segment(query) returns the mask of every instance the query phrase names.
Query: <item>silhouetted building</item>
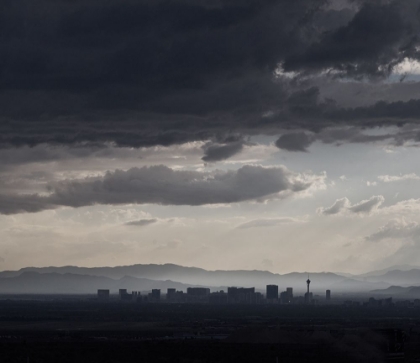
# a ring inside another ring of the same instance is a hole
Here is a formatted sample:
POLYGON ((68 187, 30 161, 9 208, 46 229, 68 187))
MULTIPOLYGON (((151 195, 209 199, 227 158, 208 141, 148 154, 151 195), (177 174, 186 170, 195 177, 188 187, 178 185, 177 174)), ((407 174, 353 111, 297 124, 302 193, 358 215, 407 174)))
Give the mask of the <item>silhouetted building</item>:
POLYGON ((110 295, 110 290, 106 289, 98 289, 97 292, 97 298, 101 300, 108 300, 110 295))
POLYGON ((368 299, 370 300, 368 301, 367 306, 372 307, 377 307, 382 306, 382 300, 376 300, 376 299, 372 297, 368 299))
POLYGON ((261 293, 257 292, 255 292, 252 296, 252 298, 251 303, 254 304, 259 304, 263 303, 263 295, 261 293))
POLYGON ((228 301, 228 297, 226 293, 222 290, 223 291, 215 292, 211 293, 209 296, 209 303, 214 304, 226 304, 228 301))
POLYGON ((119 295, 121 300, 126 301, 131 301, 133 297, 133 295, 132 294, 128 294, 127 289, 119 289, 119 295))
POLYGON ((289 287, 286 290, 286 291, 281 292, 280 297, 280 302, 283 304, 292 304, 293 302, 293 288, 289 287))
MULTIPOLYGON (((413 303, 411 301, 407 300, 402 300, 404 301, 397 301, 395 302, 395 306, 400 307, 407 308, 413 306, 413 303)), ((384 305, 386 304, 382 304, 380 306, 384 305)))
POLYGON ((138 292, 135 299, 136 302, 140 303, 144 301, 143 297, 140 292, 138 292))
POLYGON ((187 289, 187 294, 193 296, 206 296, 210 294, 210 289, 208 288, 194 287, 190 287, 188 288, 187 289))
POLYGON ((161 293, 160 289, 152 289, 152 292, 147 295, 147 298, 144 299, 145 302, 160 302, 160 299, 161 293))
POLYGON ((254 287, 250 288, 249 288, 228 287, 228 303, 240 303, 251 304, 261 300, 261 299, 256 296, 255 289, 254 287))
POLYGON ((183 291, 176 291, 176 292, 172 300, 170 301, 176 301, 174 302, 181 303, 186 302, 186 293, 185 295, 183 291))
POLYGON ((301 296, 299 296, 295 298, 293 302, 299 305, 301 305, 305 303, 306 302, 305 297, 301 296))
POLYGON ((390 298, 388 298, 384 299, 383 305, 386 306, 391 306, 393 305, 392 298, 391 296, 390 298))
POLYGON ((187 292, 186 296, 187 302, 192 303, 208 303, 209 301, 210 290, 209 288, 195 287, 189 287, 191 288, 187 288, 187 292))
POLYGON ((174 288, 168 288, 167 290, 167 294, 166 296, 167 300, 173 300, 176 293, 176 289, 174 288))
MULTIPOLYGON (((383 307, 381 306, 389 307, 394 305, 392 301, 392 297, 386 299, 382 299, 378 300, 372 297, 370 297, 368 302, 363 304, 364 306, 373 307, 383 307)), ((394 304, 397 306, 410 306, 410 301, 398 301, 394 304)))
POLYGON ((269 300, 278 300, 278 286, 276 285, 267 285, 266 288, 266 299, 269 300))
POLYGON ((283 304, 288 304, 290 303, 287 292, 285 291, 284 291, 280 293, 280 302, 283 304))
POLYGON ((120 297, 122 301, 132 301, 133 299, 133 295, 131 294, 125 293, 127 294, 122 294, 120 297))
POLYGON ((160 300, 160 297, 161 293, 160 289, 152 289, 151 297, 155 300, 160 300))

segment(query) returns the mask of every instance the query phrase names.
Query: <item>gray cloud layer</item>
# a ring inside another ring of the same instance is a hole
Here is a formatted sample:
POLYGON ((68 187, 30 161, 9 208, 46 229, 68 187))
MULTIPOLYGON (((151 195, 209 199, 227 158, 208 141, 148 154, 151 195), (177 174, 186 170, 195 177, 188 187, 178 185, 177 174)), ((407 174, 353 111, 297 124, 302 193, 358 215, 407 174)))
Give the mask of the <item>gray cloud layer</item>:
POLYGON ((416 180, 416 181, 420 180, 420 176, 414 173, 409 173, 411 174, 397 175, 384 175, 378 176, 378 179, 381 181, 386 183, 403 181, 412 180, 416 180))
POLYGON ((407 222, 403 220, 393 220, 389 222, 384 226, 383 226, 376 232, 365 238, 369 241, 378 242, 387 239, 396 239, 413 238, 417 240, 420 235, 420 228, 418 224, 414 222, 407 222))
POLYGON ((155 219, 144 219, 133 221, 128 222, 124 225, 130 226, 133 226, 142 227, 150 225, 156 223, 158 220, 154 218, 155 219))
POLYGON ((302 151, 306 152, 308 147, 312 144, 312 138, 305 133, 301 132, 299 133, 292 133, 283 135, 277 140, 275 144, 278 148, 283 149, 290 151, 302 151))
POLYGON ((308 189, 322 177, 295 174, 284 167, 266 168, 259 166, 244 166, 237 170, 207 172, 187 171, 177 171, 162 165, 150 167, 133 168, 126 171, 118 170, 108 173, 103 177, 58 182, 50 185, 48 197, 35 194, 29 195, 0 195, 0 213, 9 214, 24 212, 34 212, 61 206, 79 207, 97 204, 123 204, 136 203, 141 204, 186 205, 196 206, 208 204, 234 203, 253 200, 264 200, 277 197, 280 192, 295 193, 308 189))
POLYGON ((209 162, 213 162, 227 159, 236 154, 240 153, 242 150, 244 145, 243 141, 237 141, 232 143, 222 144, 215 144, 205 145, 204 150, 205 154, 202 158, 203 161, 209 162))
MULTIPOLYGON (((260 0, 238 1, 175 0, 170 2, 158 0, 122 0, 70 2, 64 0, 50 1, 4 0, 0 9, 0 28, 2 33, 0 71, 0 145, 33 145, 41 143, 101 143, 108 141, 121 145, 135 146, 166 145, 194 140, 208 140, 220 134, 235 132, 246 134, 269 133, 298 128, 315 131, 337 125, 369 126, 417 121, 420 110, 420 101, 382 102, 362 107, 343 108, 319 96, 319 89, 308 82, 294 83, 273 75, 279 67, 305 75, 328 71, 335 77, 378 77, 387 75, 394 65, 406 57, 418 58, 419 3, 413 0, 377 1, 357 1, 353 7, 329 7, 327 0, 260 0)), ((240 150, 240 144, 209 148, 203 160, 220 160, 240 150)))
POLYGON ((287 217, 283 217, 281 218, 274 218, 258 219, 247 222, 240 225, 235 228, 240 229, 247 229, 252 228, 267 227, 271 227, 278 226, 290 223, 295 223, 300 221, 296 219, 287 217))
POLYGON ((392 66, 407 57, 418 57, 415 34, 419 29, 418 15, 419 5, 416 0, 405 0, 401 1, 365 1, 357 13, 347 24, 331 32, 325 32, 318 41, 311 44, 299 54, 289 55, 284 64, 284 68, 289 71, 296 70, 302 71, 331 69, 349 75, 368 75, 372 76, 387 74, 392 70, 392 66))
POLYGON ((352 205, 347 197, 336 200, 332 206, 325 208, 320 208, 316 211, 320 214, 327 215, 334 215, 348 212, 356 214, 368 214, 377 209, 385 201, 384 196, 381 195, 377 196, 373 196, 367 200, 362 201, 353 205, 352 205))

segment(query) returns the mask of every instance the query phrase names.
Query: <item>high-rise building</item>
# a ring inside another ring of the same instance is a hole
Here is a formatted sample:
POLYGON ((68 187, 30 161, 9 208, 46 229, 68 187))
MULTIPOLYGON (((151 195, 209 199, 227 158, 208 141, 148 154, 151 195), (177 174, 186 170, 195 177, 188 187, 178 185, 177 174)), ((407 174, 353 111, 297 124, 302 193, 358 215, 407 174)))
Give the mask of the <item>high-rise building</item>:
POLYGON ((143 302, 143 297, 139 291, 137 295, 137 296, 135 300, 137 300, 135 301, 139 303, 143 302))
POLYGON ((269 300, 278 300, 278 286, 276 285, 267 285, 266 288, 266 299, 269 300))
POLYGON ((280 300, 282 304, 292 304, 293 302, 293 288, 289 287, 286 290, 286 291, 281 292, 280 296, 280 300))
POLYGON ((289 301, 288 296, 286 291, 284 291, 280 293, 280 302, 283 304, 289 304, 289 301))
POLYGON ((160 300, 160 296, 161 292, 160 289, 152 289, 152 291, 151 296, 153 300, 160 300))
POLYGON ((254 287, 250 288, 248 288, 228 287, 228 303, 240 303, 249 304, 256 303, 256 298, 255 289, 254 287))
POLYGON ((110 290, 106 289, 98 289, 97 292, 97 298, 101 300, 108 300, 110 295, 110 290))
POLYGON ((176 293, 176 289, 174 288, 169 288, 168 287, 166 296, 167 300, 169 300, 173 299, 176 293))
POLYGON ((190 287, 188 288, 187 289, 186 300, 190 303, 207 303, 209 302, 210 290, 209 288, 197 287, 190 287))
POLYGON ((210 294, 210 289, 208 288, 194 287, 190 287, 188 288, 187 289, 187 294, 193 296, 206 296, 210 294))
POLYGON ((121 300, 126 301, 131 301, 133 296, 132 294, 128 294, 127 289, 119 289, 119 296, 121 300))
POLYGON ((211 293, 209 296, 209 303, 212 304, 225 304, 228 302, 228 298, 226 293, 222 290, 220 291, 211 293))
POLYGON ((331 298, 331 290, 326 290, 326 300, 330 300, 331 298))

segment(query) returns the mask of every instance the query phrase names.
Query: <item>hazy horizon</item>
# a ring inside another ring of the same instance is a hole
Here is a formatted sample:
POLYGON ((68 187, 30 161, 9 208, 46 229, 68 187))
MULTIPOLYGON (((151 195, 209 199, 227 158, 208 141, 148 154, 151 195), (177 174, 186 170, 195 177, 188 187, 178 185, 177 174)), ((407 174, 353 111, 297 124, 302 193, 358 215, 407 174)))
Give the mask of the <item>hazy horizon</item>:
POLYGON ((263 272, 268 272, 274 274, 284 275, 296 273, 301 274, 309 274, 327 273, 351 275, 357 276, 379 271, 407 271, 420 269, 420 265, 412 265, 408 264, 404 265, 391 265, 382 269, 378 269, 368 270, 353 274, 343 271, 323 270, 325 271, 306 271, 292 270, 282 273, 267 269, 209 269, 194 265, 182 265, 168 262, 168 263, 155 264, 151 263, 143 263, 123 265, 96 265, 92 266, 80 265, 46 265, 40 266, 32 265, 24 266, 11 270, 0 270, 0 272, 13 271, 19 271, 23 269, 29 269, 62 268, 71 267, 92 269, 109 268, 115 268, 137 266, 137 265, 146 266, 164 266, 166 265, 204 270, 210 272, 225 271, 227 272, 232 271, 239 271, 250 272, 254 271, 263 272))

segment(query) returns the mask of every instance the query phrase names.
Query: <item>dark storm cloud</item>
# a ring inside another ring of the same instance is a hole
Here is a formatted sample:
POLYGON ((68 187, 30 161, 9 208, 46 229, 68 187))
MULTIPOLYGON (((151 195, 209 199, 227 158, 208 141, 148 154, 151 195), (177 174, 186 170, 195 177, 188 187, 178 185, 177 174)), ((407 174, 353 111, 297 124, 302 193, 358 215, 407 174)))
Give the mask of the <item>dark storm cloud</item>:
MULTIPOLYGON (((235 132, 244 134, 277 133, 285 129, 319 130, 328 126, 347 125, 354 126, 417 121, 419 107, 416 100, 400 104, 384 103, 361 109, 342 109, 330 102, 319 98, 319 91, 315 87, 294 91, 292 83, 274 75, 279 66, 305 74, 328 70, 338 71, 342 75, 353 76, 386 74, 390 67, 404 57, 417 58, 418 5, 412 0, 358 2, 352 7, 331 7, 326 0, 298 0, 196 1, 122 0, 70 2, 65 0, 50 1, 4 0, 0 6, 0 53, 0 145, 35 145, 41 143, 69 144, 114 142, 120 146, 141 146, 168 145, 195 140, 209 140, 220 134, 235 132)), ((204 158, 218 160, 239 150, 240 144, 210 148, 204 158)))
POLYGON ((0 214, 14 214, 27 212, 30 213, 38 212, 43 210, 56 208, 56 206, 48 201, 47 198, 43 198, 38 195, 34 194, 17 195, 9 194, 0 194, 0 214))
POLYGON ((323 176, 310 175, 302 176, 294 173, 283 167, 271 168, 266 168, 259 166, 244 166, 237 170, 206 172, 175 170, 162 165, 153 167, 132 168, 127 171, 117 170, 113 172, 109 172, 103 177, 58 182, 50 185, 48 197, 35 194, 29 195, 12 195, 0 197, 0 213, 9 214, 24 212, 34 212, 61 206, 79 207, 100 204, 128 204, 132 203, 143 204, 182 205, 196 206, 210 204, 233 203, 254 200, 260 201, 279 197, 279 193, 283 192, 288 194, 303 191, 323 180, 323 176))
POLYGON ((219 130, 225 131, 235 112, 247 114, 263 107, 263 103, 282 98, 282 90, 272 82, 272 73, 283 53, 290 51, 299 41, 298 27, 306 25, 306 15, 325 1, 299 0, 292 3, 281 1, 265 0, 210 2, 202 0, 191 1, 136 1, 124 0, 69 2, 65 0, 32 2, 26 0, 2 1, 0 24, 2 35, 0 50, 4 56, 0 62, 0 106, 2 110, 2 142, 17 145, 43 142, 72 143, 83 141, 114 141, 121 145, 144 146, 159 144, 166 145, 199 139, 207 139, 219 130))
POLYGON ((278 148, 283 149, 290 151, 301 151, 306 152, 308 147, 312 144, 312 138, 303 132, 299 133, 295 133, 285 134, 280 137, 275 143, 278 148))
POLYGON ((346 76, 350 75, 359 76, 368 75, 372 76, 389 74, 393 66, 406 57, 419 57, 416 46, 418 45, 417 33, 419 29, 418 17, 419 13, 419 3, 413 0, 393 1, 374 1, 365 1, 357 13, 347 25, 339 27, 333 31, 324 33, 319 41, 312 44, 300 54, 294 54, 287 58, 284 64, 285 71, 295 71, 332 70, 343 72, 346 76))
POLYGON ((219 145, 221 144, 210 144, 203 147, 205 154, 202 158, 202 160, 208 162, 212 162, 219 161, 227 159, 236 154, 240 153, 242 150, 244 145, 243 141, 239 141, 231 143, 225 144, 219 145))

